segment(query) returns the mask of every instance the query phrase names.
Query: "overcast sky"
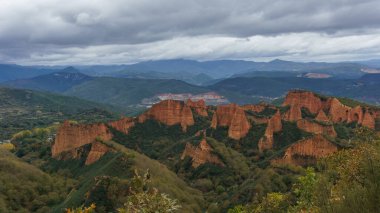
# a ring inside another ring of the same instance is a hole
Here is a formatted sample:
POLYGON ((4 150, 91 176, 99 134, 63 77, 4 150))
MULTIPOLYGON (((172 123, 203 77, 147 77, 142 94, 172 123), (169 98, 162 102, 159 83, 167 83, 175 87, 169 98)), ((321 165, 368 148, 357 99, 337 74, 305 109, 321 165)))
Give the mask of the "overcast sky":
POLYGON ((266 61, 278 58, 286 60, 307 61, 333 61, 356 60, 380 58, 380 0, 209 0, 62 0, 0 0, 0 63, 36 64, 47 65, 106 64, 132 63, 137 61, 180 58, 202 60, 227 59, 236 59, 266 61))

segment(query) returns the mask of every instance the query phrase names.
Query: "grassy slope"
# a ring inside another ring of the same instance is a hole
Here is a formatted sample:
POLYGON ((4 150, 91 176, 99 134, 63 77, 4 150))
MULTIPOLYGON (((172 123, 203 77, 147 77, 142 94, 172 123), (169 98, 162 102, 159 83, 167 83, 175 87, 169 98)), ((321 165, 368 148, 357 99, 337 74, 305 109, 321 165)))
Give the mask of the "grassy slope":
POLYGON ((81 205, 86 192, 90 190, 94 183, 94 177, 101 175, 107 175, 116 176, 122 178, 126 178, 131 176, 131 172, 135 169, 142 173, 149 169, 152 179, 152 186, 158 188, 160 192, 165 193, 178 200, 181 205, 184 212, 201 212, 203 204, 203 197, 201 192, 190 187, 165 166, 157 161, 151 159, 144 155, 132 150, 126 148, 122 145, 110 141, 104 143, 118 151, 117 153, 112 154, 108 154, 100 160, 92 165, 80 169, 77 162, 73 161, 61 162, 55 162, 68 166, 79 175, 85 177, 77 190, 71 192, 65 201, 60 205, 56 207, 55 212, 59 212, 63 208, 77 206, 81 205), (127 168, 122 166, 120 162, 120 157, 124 155, 131 160, 132 166, 127 168))
POLYGON ((122 79, 106 77, 101 77, 74 87, 67 91, 65 94, 74 96, 97 102, 110 104, 123 107, 140 103, 142 99, 149 98, 161 93, 191 93, 196 94, 210 91, 208 89, 196 86, 177 80, 159 80, 137 79, 122 79))
POLYGON ((66 192, 65 182, 63 178, 55 177, 54 178, 34 166, 22 161, 6 150, 0 148, 0 212, 27 212, 31 210, 35 211, 43 209, 42 213, 50 211, 48 205, 53 205, 65 196, 66 192))

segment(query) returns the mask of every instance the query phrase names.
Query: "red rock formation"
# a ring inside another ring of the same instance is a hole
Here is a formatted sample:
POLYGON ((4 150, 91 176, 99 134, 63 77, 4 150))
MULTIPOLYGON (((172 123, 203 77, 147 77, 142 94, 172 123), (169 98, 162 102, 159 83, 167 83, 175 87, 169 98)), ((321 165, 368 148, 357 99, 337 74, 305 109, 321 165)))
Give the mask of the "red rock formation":
POLYGON ((57 157, 60 153, 68 151, 73 150, 84 145, 89 144, 93 142, 98 138, 102 140, 110 140, 112 137, 112 135, 105 124, 73 124, 67 121, 64 122, 64 123, 58 130, 55 141, 52 147, 52 157, 57 157))
POLYGON ((294 105, 290 105, 290 109, 284 114, 283 119, 287 121, 296 121, 302 119, 302 115, 301 108, 299 105, 295 104, 294 105))
POLYGON ((135 124, 134 119, 132 118, 125 117, 119 120, 115 121, 113 121, 108 123, 109 125, 117 130, 126 134, 128 134, 130 128, 134 126, 135 124))
POLYGON ((192 112, 190 107, 186 105, 181 101, 171 100, 166 100, 154 105, 147 111, 143 114, 139 116, 138 120, 142 123, 148 119, 154 119, 160 122, 170 126, 172 125, 179 124, 182 126, 183 131, 186 131, 188 126, 192 126, 194 124, 194 120, 192 112))
POLYGON ((321 135, 315 135, 314 137, 302 140, 292 145, 288 148, 286 150, 283 158, 272 161, 274 163, 285 163, 302 165, 308 159, 316 159, 320 158, 325 157, 337 151, 338 150, 337 146, 332 143, 325 138, 321 135))
POLYGON ((315 119, 318 121, 324 122, 328 122, 330 121, 329 119, 323 110, 321 109, 318 113, 315 119))
POLYGON ((357 106, 353 108, 348 112, 347 124, 348 123, 356 122, 361 123, 361 122, 363 119, 363 110, 361 106, 357 106))
POLYGON ((361 125, 367 127, 371 129, 375 129, 375 116, 372 115, 368 110, 367 108, 363 116, 363 121, 362 119, 361 125))
POLYGON ((317 134, 324 134, 334 138, 338 135, 337 134, 335 131, 334 127, 331 125, 323 125, 304 119, 297 121, 297 127, 300 129, 310 133, 317 134))
POLYGON ((329 98, 328 102, 327 100, 327 105, 329 108, 329 115, 331 119, 334 123, 341 122, 346 122, 348 117, 348 114, 351 109, 351 108, 342 104, 338 99, 334 98, 329 98))
POLYGON ((105 145, 99 142, 95 142, 91 144, 91 148, 90 151, 87 156, 85 163, 85 165, 89 165, 96 162, 97 161, 105 154, 111 150, 105 145))
POLYGON ((182 161, 186 156, 188 156, 192 158, 192 166, 195 168, 205 163, 210 163, 222 166, 224 166, 224 165, 221 161, 216 155, 212 154, 212 150, 211 146, 207 143, 206 139, 203 139, 198 146, 194 146, 189 143, 187 143, 184 151, 181 157, 182 161))
POLYGON ((321 100, 318 96, 311 92, 305 91, 300 91, 296 90, 288 93, 284 101, 283 106, 297 106, 300 108, 307 108, 310 112, 314 114, 318 113, 321 108, 322 108, 323 104, 321 100))
POLYGON ((235 104, 230 104, 228 105, 218 106, 213 116, 212 121, 211 128, 215 128, 218 126, 227 126, 228 128, 228 134, 230 138, 237 140, 246 136, 251 126, 246 117, 245 112, 242 108, 235 104))
POLYGON ((202 99, 195 102, 190 99, 188 99, 186 103, 186 105, 193 109, 195 109, 195 112, 200 115, 206 117, 208 116, 207 109, 207 107, 204 100, 202 99))
POLYGON ((274 132, 278 132, 282 130, 281 114, 278 110, 275 115, 271 117, 268 121, 268 123, 264 136, 259 140, 258 147, 260 152, 261 152, 267 149, 271 149, 273 148, 274 140, 273 136, 274 132))

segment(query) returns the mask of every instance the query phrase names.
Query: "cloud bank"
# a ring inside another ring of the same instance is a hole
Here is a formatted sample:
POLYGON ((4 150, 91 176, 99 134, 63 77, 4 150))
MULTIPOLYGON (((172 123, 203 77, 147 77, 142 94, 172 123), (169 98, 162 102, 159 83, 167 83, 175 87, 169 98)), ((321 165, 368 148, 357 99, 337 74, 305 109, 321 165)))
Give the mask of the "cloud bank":
POLYGON ((225 59, 268 60, 275 58, 304 61, 319 60, 330 61, 366 59, 380 57, 380 0, 342 0, 330 1, 310 0, 306 1, 292 0, 285 1, 277 0, 242 0, 238 1, 216 0, 190 0, 186 1, 170 0, 151 1, 145 0, 71 0, 64 1, 53 0, 0 0, 0 62, 28 64, 110 64, 131 63, 140 61, 176 58, 188 58, 200 60, 225 59))

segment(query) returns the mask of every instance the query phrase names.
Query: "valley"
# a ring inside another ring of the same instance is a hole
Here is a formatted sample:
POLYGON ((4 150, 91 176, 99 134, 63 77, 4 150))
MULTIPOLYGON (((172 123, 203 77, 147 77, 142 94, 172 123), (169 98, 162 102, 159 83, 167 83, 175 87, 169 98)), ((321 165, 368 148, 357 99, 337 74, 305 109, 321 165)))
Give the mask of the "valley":
MULTIPOLYGON (((206 210, 210 212, 226 212, 238 205, 250 203, 256 199, 265 199, 266 195, 274 192, 287 193, 297 181, 297 177, 302 176, 307 166, 313 166, 327 158, 356 146, 352 139, 361 136, 357 131, 376 132, 380 127, 380 108, 351 100, 326 96, 303 90, 293 90, 288 92, 280 106, 265 103, 240 105, 235 104, 207 105, 203 99, 195 100, 162 100, 134 117, 106 117, 93 121, 69 120, 49 127, 32 129, 15 134, 10 141, 14 145, 13 152, 20 160, 28 162, 31 168, 41 170, 48 176, 63 177, 70 181, 61 185, 59 190, 69 190, 60 193, 62 197, 47 206, 54 212, 60 212, 64 209, 95 203, 98 211, 112 211, 122 206, 129 194, 121 189, 129 185, 134 173, 143 173, 147 171, 152 178, 149 185, 177 200, 184 212, 200 212, 206 210)), ((90 113, 88 118, 95 118, 90 113)))

